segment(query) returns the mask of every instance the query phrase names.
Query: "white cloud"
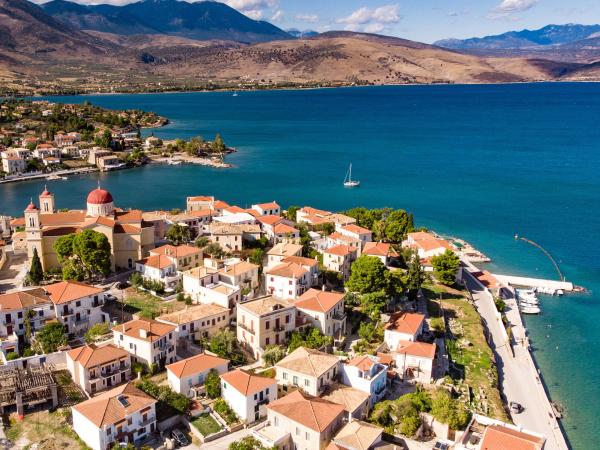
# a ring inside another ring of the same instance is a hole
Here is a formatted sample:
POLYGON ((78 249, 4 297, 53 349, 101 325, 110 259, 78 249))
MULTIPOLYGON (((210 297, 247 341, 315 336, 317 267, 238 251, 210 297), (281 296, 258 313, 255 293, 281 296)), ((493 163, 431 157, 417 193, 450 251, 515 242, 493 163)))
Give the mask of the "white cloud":
POLYGON ((538 0, 502 0, 502 2, 493 9, 493 12, 499 13, 503 13, 507 14, 526 11, 534 6, 538 3, 538 0))
POLYGON ((223 0, 227 5, 239 11, 245 15, 255 20, 259 20, 262 19, 266 9, 276 8, 278 5, 278 0, 223 0))
POLYGON ((279 9, 273 14, 270 20, 270 21, 275 22, 281 22, 283 19, 285 15, 284 11, 283 11, 279 9))
POLYGON ((398 23, 401 19, 399 12, 399 5, 396 4, 392 5, 386 5, 376 8, 362 7, 355 11, 349 16, 336 21, 345 25, 345 29, 353 31, 361 31, 373 33, 378 33, 384 30, 387 25, 398 23))
POLYGON ((297 20, 309 23, 314 23, 318 22, 319 18, 319 16, 315 14, 296 14, 295 17, 297 20))

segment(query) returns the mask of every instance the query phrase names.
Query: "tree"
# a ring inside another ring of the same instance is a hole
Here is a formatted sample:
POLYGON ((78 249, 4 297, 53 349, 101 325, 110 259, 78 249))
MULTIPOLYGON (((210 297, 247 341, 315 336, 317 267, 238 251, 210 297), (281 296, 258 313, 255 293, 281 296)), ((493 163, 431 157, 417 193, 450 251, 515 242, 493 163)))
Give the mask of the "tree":
POLYGON ((250 262, 257 265, 262 266, 264 257, 266 252, 262 249, 258 248, 253 250, 250 256, 250 262))
POLYGON ((361 293, 361 294, 387 290, 387 280, 386 275, 387 269, 382 261, 376 257, 363 255, 356 260, 352 266, 352 271, 346 286, 349 291, 361 293))
POLYGON ((470 414, 463 403, 453 398, 449 392, 443 389, 438 389, 433 393, 431 401, 431 414, 440 422, 448 424, 450 428, 456 430, 464 428, 468 423, 470 419, 470 414))
POLYGON ((204 383, 206 391, 206 394, 209 398, 214 399, 220 397, 221 393, 221 387, 219 374, 216 370, 212 369, 207 376, 204 383))
POLYGON ((13 351, 9 352, 8 352, 6 356, 6 360, 11 361, 9 360, 14 360, 20 358, 19 354, 13 351))
POLYGON ((450 286, 456 281, 456 277, 460 262, 459 258, 452 250, 446 250, 442 255, 438 255, 431 258, 431 262, 434 269, 434 274, 437 280, 442 284, 450 286))
POLYGON ((206 247, 208 244, 209 246, 210 241, 207 237, 203 236, 199 236, 195 241, 195 246, 201 248, 206 247))
POLYGON ((301 333, 297 331, 292 332, 288 346, 288 352, 290 353, 300 347, 305 347, 313 349, 317 349, 330 346, 333 344, 333 337, 323 335, 318 328, 308 327, 301 333))
POLYGON ((112 140, 112 135, 111 130, 107 129, 105 129, 101 136, 95 138, 95 144, 101 147, 108 148, 111 146, 112 140))
POLYGON ((224 250, 223 250, 219 244, 215 243, 211 243, 204 248, 204 252, 212 257, 216 258, 220 258, 224 256, 225 254, 224 250))
POLYGON ((83 273, 86 279, 90 279, 94 276, 100 274, 104 276, 110 274, 111 260, 111 248, 108 239, 104 234, 91 230, 86 230, 79 233, 70 234, 59 238, 54 244, 59 260, 63 265, 63 278, 68 279, 81 279, 83 273))
POLYGON ((418 292, 421 288, 423 284, 427 281, 428 277, 421 264, 420 259, 417 252, 411 252, 411 254, 408 262, 407 281, 407 287, 409 294, 409 296, 413 301, 416 297, 418 292))
POLYGON ((295 222, 296 221, 296 217, 297 211, 301 208, 298 206, 289 206, 286 212, 285 211, 285 216, 287 219, 295 222))
POLYGON ((173 224, 169 229, 166 235, 166 237, 172 244, 177 246, 190 241, 190 232, 189 228, 178 224, 173 224))
POLYGON ((217 133, 214 140, 212 144, 212 150, 217 153, 222 153, 226 151, 226 147, 222 138, 220 134, 218 133, 217 133))
POLYGON ((250 435, 245 437, 238 441, 229 444, 228 450, 272 450, 265 447, 254 437, 250 435))
POLYGON ((277 345, 270 345, 265 347, 262 357, 267 365, 272 366, 278 362, 285 357, 286 353, 285 348, 281 346, 277 345))
POLYGON ((40 259, 36 248, 34 248, 29 273, 29 279, 33 284, 38 285, 43 279, 43 271, 40 259))
POLYGON ((389 296, 383 291, 379 291, 375 292, 366 293, 361 295, 361 308, 362 312, 366 314, 373 320, 378 320, 389 298, 389 296))
POLYGON ((376 328, 373 322, 361 322, 359 327, 358 334, 361 339, 363 339, 368 342, 372 342, 374 338, 376 332, 376 328))
POLYGON ((61 324, 57 322, 53 322, 45 325, 35 336, 35 341, 42 353, 54 353, 58 348, 67 344, 67 337, 65 333, 65 327, 61 324))
POLYGON ((110 328, 109 324, 105 322, 103 322, 92 325, 85 334, 84 338, 86 343, 90 344, 94 342, 99 337, 106 335, 110 332, 110 328))
POLYGON ((208 349, 219 357, 229 359, 233 364, 242 363, 246 360, 238 348, 238 344, 235 333, 229 329, 223 329, 213 335, 208 344, 208 349))

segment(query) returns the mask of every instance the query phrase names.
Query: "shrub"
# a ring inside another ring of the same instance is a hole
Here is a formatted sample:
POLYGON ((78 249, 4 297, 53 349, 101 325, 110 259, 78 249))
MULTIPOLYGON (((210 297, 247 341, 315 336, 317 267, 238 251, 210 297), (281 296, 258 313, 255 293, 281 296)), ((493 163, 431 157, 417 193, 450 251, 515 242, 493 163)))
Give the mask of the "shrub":
POLYGON ((209 373, 206 378, 205 383, 206 394, 209 398, 214 399, 220 397, 221 393, 221 388, 220 379, 219 375, 217 371, 213 369, 209 373))
POLYGON ((10 361, 10 360, 14 360, 20 358, 19 354, 13 351, 12 351, 8 353, 7 352, 6 359, 10 361))
POLYGON ((187 414, 191 406, 191 400, 184 395, 175 392, 167 386, 159 386, 147 379, 145 379, 136 383, 137 387, 146 393, 159 401, 159 408, 161 402, 171 407, 179 414, 187 414))
POLYGON ((226 422, 229 425, 236 423, 239 419, 235 413, 223 398, 218 398, 213 405, 214 411, 218 413, 226 422))

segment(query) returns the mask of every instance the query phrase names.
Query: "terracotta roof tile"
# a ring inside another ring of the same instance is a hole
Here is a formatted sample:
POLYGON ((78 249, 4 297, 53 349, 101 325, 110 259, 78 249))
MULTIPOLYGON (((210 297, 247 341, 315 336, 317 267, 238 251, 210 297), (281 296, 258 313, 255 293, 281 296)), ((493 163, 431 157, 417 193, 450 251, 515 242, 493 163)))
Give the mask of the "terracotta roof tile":
POLYGON ((340 357, 317 350, 303 347, 300 347, 284 358, 275 365, 276 368, 281 368, 290 370, 317 378, 324 374, 334 366, 340 363, 340 357))
POLYGON ((395 257, 399 254, 393 249, 389 243, 377 242, 366 242, 362 253, 366 255, 375 256, 395 257))
POLYGON ((400 341, 397 349, 397 353, 410 355, 430 359, 434 359, 436 351, 436 344, 431 344, 422 342, 404 341, 400 341))
POLYGON ((172 257, 183 257, 201 253, 201 249, 200 248, 188 245, 182 245, 176 246, 168 244, 157 248, 150 250, 150 254, 155 255, 166 255, 172 257))
POLYGON ((340 244, 324 250, 324 253, 327 253, 339 256, 346 256, 351 254, 355 252, 357 250, 356 249, 347 245, 340 244))
POLYGON ((0 295, 0 312, 25 309, 26 308, 30 308, 46 304, 52 304, 51 300, 42 288, 10 293, 0 295))
POLYGON ((292 262, 287 263, 282 263, 278 265, 267 270, 266 273, 270 275, 278 276, 288 278, 300 278, 309 271, 302 266, 292 262))
POLYGON ((166 366, 167 370, 173 373, 176 377, 180 378, 189 376, 215 369, 220 366, 229 364, 229 360, 202 353, 198 355, 188 358, 166 366))
POLYGON ((500 425, 491 425, 486 428, 484 433, 480 448, 482 450, 540 450, 545 442, 543 438, 535 436, 500 425))
POLYGON ((344 406, 316 397, 305 394, 297 390, 269 404, 266 407, 304 426, 320 433, 325 430, 336 421, 340 419, 344 413, 344 406))
POLYGON ((381 428, 375 425, 361 421, 353 421, 348 423, 337 433, 333 439, 334 442, 339 445, 346 446, 355 450, 369 450, 375 443, 379 441, 384 430, 381 428))
POLYGON ((223 381, 231 386, 243 395, 246 396, 250 395, 268 388, 272 388, 277 389, 277 383, 275 379, 251 374, 240 369, 237 369, 221 375, 220 376, 223 381))
POLYGON ((385 326, 386 329, 397 331, 399 332, 413 335, 416 334, 419 328, 423 322, 425 318, 424 314, 416 313, 401 312, 395 314, 391 316, 389 322, 385 326))
POLYGON ((321 312, 328 312, 340 303, 344 299, 345 295, 344 293, 334 292, 329 292, 311 288, 299 297, 299 299, 294 303, 297 308, 321 312))
POLYGON ((90 368, 124 358, 129 359, 130 355, 126 350, 119 348, 112 344, 102 346, 98 346, 91 344, 93 345, 87 345, 73 349, 67 352, 68 357, 74 361, 78 362, 85 368, 90 368))
POLYGON ((73 281, 64 281, 45 286, 45 289, 54 304, 61 304, 80 299, 86 297, 100 294, 105 291, 100 288, 82 283, 73 281))
POLYGON ((227 318, 229 315, 229 309, 215 304, 198 304, 200 305, 192 306, 184 310, 168 313, 157 317, 156 320, 162 322, 167 322, 175 325, 184 324, 221 314, 226 314, 227 318))
POLYGON ((153 320, 134 319, 123 324, 115 326, 112 330, 115 332, 122 333, 130 337, 131 337, 151 342, 158 340, 162 337, 175 330, 175 326, 163 323, 153 320), (141 337, 140 330, 144 330, 147 334, 146 338, 141 337))

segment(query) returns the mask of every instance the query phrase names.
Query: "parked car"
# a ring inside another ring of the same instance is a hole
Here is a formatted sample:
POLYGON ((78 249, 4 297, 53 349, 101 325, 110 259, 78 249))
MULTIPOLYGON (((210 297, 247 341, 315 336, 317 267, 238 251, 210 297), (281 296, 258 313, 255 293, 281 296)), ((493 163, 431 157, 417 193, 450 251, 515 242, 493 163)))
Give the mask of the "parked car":
POLYGON ((171 434, 176 443, 181 447, 189 445, 190 443, 189 439, 186 436, 180 429, 174 429, 171 434))
POLYGON ((521 413, 524 409, 522 405, 518 403, 513 401, 514 402, 510 402, 509 405, 511 412, 517 414, 521 413))
POLYGON ((434 445, 432 450, 447 450, 450 448, 449 444, 437 441, 434 445))

